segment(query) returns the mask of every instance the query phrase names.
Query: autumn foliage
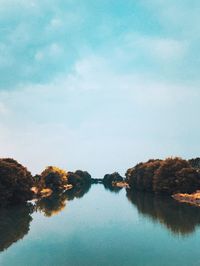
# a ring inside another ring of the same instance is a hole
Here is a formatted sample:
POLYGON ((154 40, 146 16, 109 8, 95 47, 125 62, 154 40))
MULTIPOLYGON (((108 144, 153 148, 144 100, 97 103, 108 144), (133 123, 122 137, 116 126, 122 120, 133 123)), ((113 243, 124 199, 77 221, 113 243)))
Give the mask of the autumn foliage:
POLYGON ((21 203, 25 202, 28 200, 32 199, 33 193, 31 192, 31 188, 33 185, 33 179, 30 172, 23 166, 16 161, 8 158, 9 159, 0 159, 0 205, 18 204, 21 203))
POLYGON ((144 163, 140 163, 135 166, 127 171, 126 176, 126 180, 131 188, 144 191, 148 191, 157 193, 172 194, 180 192, 185 193, 190 193, 195 191, 200 188, 200 175, 196 169, 191 166, 189 162, 180 158, 168 158, 164 160, 150 160, 144 163))
POLYGON ((41 174, 41 178, 40 179, 39 186, 42 188, 46 188, 50 189, 54 191, 58 191, 63 189, 66 184, 67 186, 67 180, 68 182, 67 176, 67 172, 57 167, 52 166, 48 166, 41 174))

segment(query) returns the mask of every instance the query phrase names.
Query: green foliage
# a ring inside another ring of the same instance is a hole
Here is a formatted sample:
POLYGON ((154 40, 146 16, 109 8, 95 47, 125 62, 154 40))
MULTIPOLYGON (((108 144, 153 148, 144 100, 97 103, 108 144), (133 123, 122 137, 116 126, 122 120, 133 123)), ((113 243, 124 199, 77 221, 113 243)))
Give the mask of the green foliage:
POLYGON ((164 160, 150 160, 144 163, 137 164, 134 168, 128 169, 126 176, 126 180, 131 188, 145 191, 149 191, 157 193, 161 193, 172 194, 180 192, 185 193, 190 193, 195 191, 200 188, 200 175, 197 170, 194 169, 189 163, 189 162, 180 158, 168 158, 164 160))
POLYGON ((31 191, 31 187, 33 186, 33 179, 30 172, 24 167, 16 161, 12 159, 8 158, 9 159, 0 159, 0 205, 18 204, 26 201, 32 199, 33 195, 31 191))

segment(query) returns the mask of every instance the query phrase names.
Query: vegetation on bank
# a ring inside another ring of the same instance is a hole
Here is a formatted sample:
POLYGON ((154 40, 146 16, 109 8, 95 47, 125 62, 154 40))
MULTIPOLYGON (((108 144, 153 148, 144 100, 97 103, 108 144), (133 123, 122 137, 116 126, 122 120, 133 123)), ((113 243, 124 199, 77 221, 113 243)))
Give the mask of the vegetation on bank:
POLYGON ((174 194, 172 197, 176 200, 182 203, 186 203, 200 207, 200 192, 199 190, 191 194, 183 193, 174 194))
POLYGON ((117 183, 125 181, 124 180, 122 176, 119 176, 121 175, 117 172, 115 172, 111 174, 106 174, 103 179, 102 182, 106 190, 107 189, 111 191, 114 192, 118 193, 116 192, 118 192, 123 188, 119 186, 118 187, 117 183))
POLYGON ((164 160, 150 160, 144 163, 139 163, 134 167, 127 170, 126 176, 126 180, 132 190, 133 189, 157 193, 166 194, 170 194, 170 195, 181 192, 184 193, 192 193, 200 188, 200 173, 198 169, 193 167, 192 166, 189 161, 184 160, 180 158, 168 158, 164 160))
MULTIPOLYGON (((41 199, 44 198, 49 197, 49 202, 47 200, 47 205, 51 201, 51 197, 55 198, 59 195, 63 195, 63 199, 65 199, 66 194, 63 192, 68 191, 67 198, 74 197, 82 197, 90 188, 91 184, 95 181, 88 172, 79 170, 72 172, 68 172, 52 165, 48 167, 39 175, 32 177, 31 173, 23 166, 16 161, 8 158, 9 159, 0 159, 0 205, 9 205, 23 203, 33 199, 40 199, 41 203, 40 205, 43 206, 45 201, 41 199)), ((194 192, 200 188, 200 159, 198 158, 187 161, 180 158, 168 158, 164 160, 150 160, 144 163, 139 163, 134 167, 127 170, 125 179, 116 172, 105 175, 103 179, 97 179, 98 183, 102 183, 107 190, 117 192, 124 187, 128 187, 132 191, 137 190, 170 195, 180 193, 190 193, 194 192)))
POLYGON ((19 204, 27 201, 32 199, 33 197, 33 193, 31 190, 34 184, 34 181, 32 176, 30 172, 23 166, 16 161, 12 159, 6 158, 8 159, 0 159, 0 205, 17 204, 19 204))
POLYGON ((61 194, 68 189, 72 189, 71 197, 77 194, 77 197, 81 197, 86 191, 88 191, 91 185, 91 177, 89 173, 85 171, 78 170, 75 172, 68 172, 59 168, 54 166, 50 166, 45 169, 41 174, 33 177, 29 171, 23 166, 16 161, 7 157, 6 159, 0 159, 0 206, 14 205, 24 203, 34 198, 38 199, 46 197, 50 197, 52 195, 61 194))

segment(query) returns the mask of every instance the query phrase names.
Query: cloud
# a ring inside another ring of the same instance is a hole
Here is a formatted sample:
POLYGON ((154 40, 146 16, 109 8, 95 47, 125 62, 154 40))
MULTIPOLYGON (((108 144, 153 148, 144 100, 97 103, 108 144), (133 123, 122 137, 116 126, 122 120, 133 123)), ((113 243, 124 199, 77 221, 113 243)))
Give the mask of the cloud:
POLYGON ((119 74, 106 58, 92 56, 78 61, 71 73, 58 77, 48 85, 30 85, 11 92, 0 92, 0 98, 10 111, 0 123, 0 143, 2 156, 10 156, 15 157, 28 166, 34 173, 39 172, 48 164, 54 164, 72 170, 78 168, 87 169, 97 176, 101 176, 106 172, 118 170, 122 173, 133 164, 149 157, 164 157, 174 155, 186 157, 192 157, 198 154, 198 138, 200 130, 193 118, 198 114, 200 92, 198 88, 185 86, 178 84, 164 83, 142 75, 126 74, 119 74))
POLYGON ((198 70, 199 64, 196 56, 198 52, 199 42, 198 38, 199 34, 198 24, 199 18, 198 13, 199 7, 196 1, 193 5, 189 5, 187 1, 178 2, 170 1, 165 2, 153 0, 146 1, 125 3, 121 0, 113 4, 109 1, 96 2, 91 5, 90 1, 59 1, 37 1, 9 0, 0 2, 0 21, 1 25, 0 40, 0 68, 1 74, 0 89, 15 89, 22 84, 34 84, 51 82, 54 78, 72 70, 78 60, 92 54, 102 57, 110 58, 111 63, 126 71, 141 71, 169 79, 183 79, 193 81, 199 80, 198 70))
POLYGON ((49 163, 73 170, 79 168, 90 170, 97 176, 117 169, 122 172, 136 162, 153 157, 163 157, 173 155, 188 157, 197 156, 200 148, 198 144, 200 129, 197 122, 199 110, 200 88, 199 71, 198 4, 195 0, 193 4, 187 0, 177 1, 125 1, 90 1, 46 1, 0 0, 0 72, 0 139, 1 155, 15 157, 28 166, 34 172, 39 172, 49 163))

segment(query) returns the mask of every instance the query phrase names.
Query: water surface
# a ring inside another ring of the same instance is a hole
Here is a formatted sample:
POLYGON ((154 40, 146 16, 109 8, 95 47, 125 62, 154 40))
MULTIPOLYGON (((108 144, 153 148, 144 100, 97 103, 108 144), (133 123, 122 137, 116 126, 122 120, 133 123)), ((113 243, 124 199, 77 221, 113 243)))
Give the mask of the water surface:
POLYGON ((180 204, 171 199, 156 197, 149 194, 135 193, 130 194, 124 190, 111 192, 100 185, 93 185, 85 195, 81 191, 60 196, 56 196, 51 200, 43 200, 37 204, 37 208, 30 206, 18 207, 0 211, 0 265, 5 266, 71 266, 92 266, 96 265, 123 266, 179 266, 195 266, 200 265, 200 254, 199 250, 200 242, 200 209, 186 205, 180 204))

